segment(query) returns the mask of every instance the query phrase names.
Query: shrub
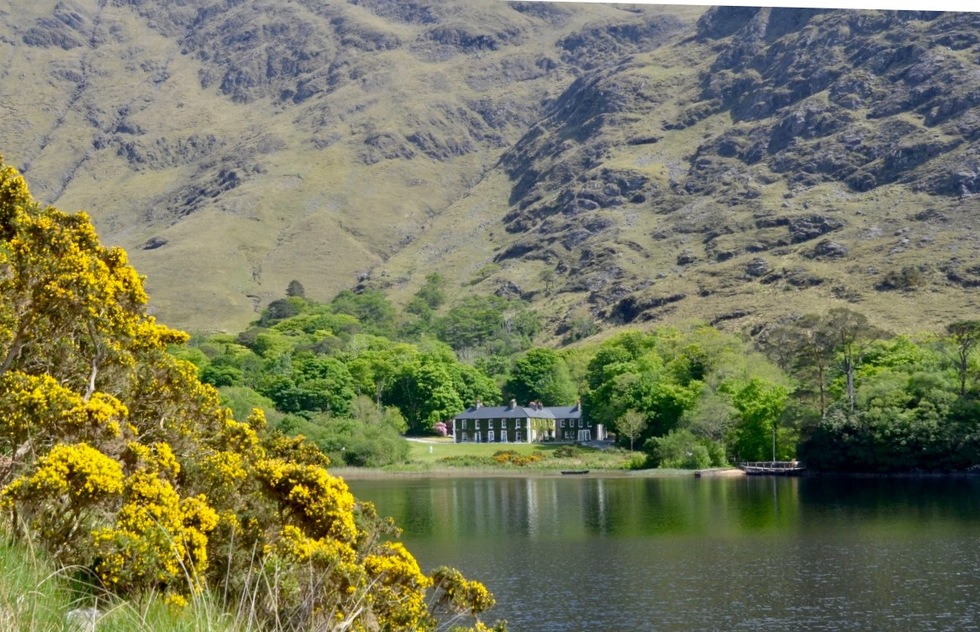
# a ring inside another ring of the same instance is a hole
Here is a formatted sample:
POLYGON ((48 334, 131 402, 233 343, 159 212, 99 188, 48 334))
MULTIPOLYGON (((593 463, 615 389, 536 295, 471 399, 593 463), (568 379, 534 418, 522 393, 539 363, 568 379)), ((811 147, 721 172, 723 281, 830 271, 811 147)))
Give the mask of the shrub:
MULTIPOLYGON (((168 354, 168 347, 186 342, 187 334, 159 325, 147 313, 141 277, 129 266, 124 251, 102 247, 87 216, 38 206, 15 170, 0 164, 0 357, 6 358, 0 366, 0 520, 13 537, 23 536, 52 556, 53 563, 97 576, 118 595, 144 601, 155 595, 176 607, 195 599, 206 584, 252 598, 250 629, 335 629, 339 622, 352 629, 434 629, 440 624, 425 602, 426 591, 436 580, 420 573, 414 559, 394 538, 395 526, 378 518, 372 505, 355 500, 343 480, 328 473, 324 453, 301 439, 286 438, 268 430, 261 409, 239 422, 221 403, 216 389, 199 381, 197 366, 168 354)), ((476 615, 488 605, 484 588, 438 578, 452 614, 476 615)), ((282 333, 267 332, 256 335, 255 344, 272 357, 286 342, 282 333)), ((266 311, 265 320, 285 318, 304 305, 301 298, 289 298, 266 311)))
POLYGON ((553 456, 557 458, 580 458, 584 452, 581 447, 570 445, 564 445, 554 450, 553 456))
POLYGON ((724 457, 722 448, 697 437, 688 430, 673 430, 667 436, 650 438, 645 444, 645 448, 651 458, 659 467, 668 468, 691 469, 702 469, 717 465, 724 465, 724 457))

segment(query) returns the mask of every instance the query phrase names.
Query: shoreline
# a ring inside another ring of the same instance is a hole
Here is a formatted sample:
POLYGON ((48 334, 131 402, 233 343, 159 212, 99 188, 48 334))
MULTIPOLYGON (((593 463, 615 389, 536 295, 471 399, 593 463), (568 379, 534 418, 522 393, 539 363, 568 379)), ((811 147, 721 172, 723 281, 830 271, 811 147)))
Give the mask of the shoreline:
MULTIPOLYGON (((451 478, 662 478, 680 478, 684 477, 701 478, 744 477, 745 472, 736 468, 714 468, 706 470, 657 469, 637 470, 589 469, 587 473, 577 474, 562 474, 562 469, 524 468, 509 469, 488 467, 467 467, 463 468, 439 467, 428 469, 399 469, 367 468, 345 466, 335 468, 327 467, 329 474, 348 480, 444 479, 451 478)), ((791 478, 819 478, 828 479, 837 478, 860 479, 967 479, 980 477, 980 471, 950 471, 942 472, 850 473, 810 472, 791 478)))
POLYGON ((347 467, 327 468, 331 475, 348 480, 422 479, 431 478, 610 478, 672 478, 694 476, 695 470, 656 469, 633 470, 590 469, 585 474, 562 474, 562 469, 522 468, 507 469, 487 467, 469 467, 463 468, 441 467, 429 469, 409 470, 388 470, 381 468, 347 467))

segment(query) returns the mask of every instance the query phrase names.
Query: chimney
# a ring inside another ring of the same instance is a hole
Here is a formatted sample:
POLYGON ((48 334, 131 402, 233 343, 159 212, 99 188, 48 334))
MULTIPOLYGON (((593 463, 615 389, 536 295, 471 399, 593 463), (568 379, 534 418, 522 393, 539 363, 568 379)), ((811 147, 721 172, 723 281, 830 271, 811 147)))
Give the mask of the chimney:
POLYGON ((475 404, 475 409, 479 409, 482 408, 482 401, 478 400, 477 400, 475 404))
POLYGON ((516 399, 511 399, 508 406, 508 409, 511 410, 515 409, 517 404, 516 399))

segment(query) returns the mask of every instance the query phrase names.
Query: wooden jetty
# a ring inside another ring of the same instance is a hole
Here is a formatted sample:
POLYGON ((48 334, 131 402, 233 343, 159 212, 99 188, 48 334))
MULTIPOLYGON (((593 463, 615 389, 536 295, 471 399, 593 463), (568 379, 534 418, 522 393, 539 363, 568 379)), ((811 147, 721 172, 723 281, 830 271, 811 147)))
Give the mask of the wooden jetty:
POLYGON ((708 478, 731 477, 741 477, 746 475, 745 471, 739 468, 725 467, 720 467, 716 468, 711 468, 696 470, 694 473, 695 478, 708 478))
POLYGON ((560 473, 563 475, 585 475, 589 473, 589 470, 562 470, 560 473))
POLYGON ((767 475, 790 476, 798 475, 805 471, 805 466, 794 460, 795 461, 744 462, 737 466, 748 475, 767 475))

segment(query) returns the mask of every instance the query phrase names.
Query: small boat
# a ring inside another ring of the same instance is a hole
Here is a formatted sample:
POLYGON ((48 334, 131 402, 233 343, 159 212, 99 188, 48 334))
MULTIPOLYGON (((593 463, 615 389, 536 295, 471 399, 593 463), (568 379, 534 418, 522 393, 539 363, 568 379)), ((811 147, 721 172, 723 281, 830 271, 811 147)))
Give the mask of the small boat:
POLYGON ((563 475, 584 475, 589 473, 589 470, 562 470, 560 473, 563 475))
POLYGON ((798 462, 794 461, 745 462, 738 465, 739 469, 743 470, 748 475, 766 475, 793 476, 801 474, 806 468, 798 462))

